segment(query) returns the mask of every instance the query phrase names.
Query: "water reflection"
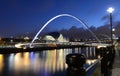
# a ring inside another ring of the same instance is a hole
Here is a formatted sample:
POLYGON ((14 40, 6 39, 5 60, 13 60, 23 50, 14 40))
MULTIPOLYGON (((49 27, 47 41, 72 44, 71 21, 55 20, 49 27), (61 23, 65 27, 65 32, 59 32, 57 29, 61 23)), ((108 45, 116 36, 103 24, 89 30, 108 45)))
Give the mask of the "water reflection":
POLYGON ((4 60, 3 55, 0 54, 0 74, 4 65, 3 60, 3 58, 4 60))
MULTIPOLYGON (((67 54, 74 53, 81 53, 88 56, 87 57, 87 58, 90 57, 96 56, 95 53, 95 51, 91 48, 92 49, 88 48, 75 48, 71 49, 63 49, 55 50, 57 49, 52 50, 48 50, 37 52, 28 52, 20 53, 4 54, 0 54, 0 71, 2 76, 9 76, 7 75, 12 76, 40 76, 66 76, 66 72, 67 66, 65 58, 67 54), (88 52, 91 50, 91 53, 88 52)), ((89 65, 90 65, 96 61, 92 58, 92 59, 86 61, 88 66, 89 65)), ((93 57, 95 58, 97 57, 93 57)))

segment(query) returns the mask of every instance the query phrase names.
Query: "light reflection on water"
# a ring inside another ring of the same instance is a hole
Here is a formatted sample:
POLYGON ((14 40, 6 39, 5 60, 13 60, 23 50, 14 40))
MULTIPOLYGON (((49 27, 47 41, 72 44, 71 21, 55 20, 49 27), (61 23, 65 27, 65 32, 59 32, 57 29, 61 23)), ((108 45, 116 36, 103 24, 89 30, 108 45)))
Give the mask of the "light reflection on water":
POLYGON ((0 54, 0 74, 2 70, 2 69, 4 65, 3 60, 3 55, 0 54))
MULTIPOLYGON (((66 76, 66 72, 67 64, 65 62, 65 58, 67 54, 71 53, 76 53, 77 51, 77 53, 81 52, 81 49, 79 52, 79 49, 75 51, 76 50, 70 49, 62 49, 56 50, 56 49, 54 50, 50 50, 38 52, 28 52, 20 53, 4 54, 0 54, 0 74, 1 72, 0 76, 6 76, 4 75, 9 76, 7 75, 12 76, 12 75, 17 76, 31 76, 29 75, 34 76, 32 75, 37 76, 62 76, 60 75, 66 76)), ((94 63, 95 60, 93 58, 92 60, 88 60, 86 61, 88 64, 89 65, 93 63, 94 63)))

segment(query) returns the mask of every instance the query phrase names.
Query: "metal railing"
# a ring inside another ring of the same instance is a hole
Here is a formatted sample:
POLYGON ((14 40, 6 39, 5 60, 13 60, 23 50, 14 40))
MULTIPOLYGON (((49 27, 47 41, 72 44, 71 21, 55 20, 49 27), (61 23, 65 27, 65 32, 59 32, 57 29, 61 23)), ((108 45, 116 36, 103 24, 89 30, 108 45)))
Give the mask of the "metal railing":
POLYGON ((101 48, 98 50, 96 51, 100 51, 100 54, 101 58, 99 58, 93 63, 88 67, 85 69, 84 66, 86 59, 84 55, 80 54, 68 54, 66 57, 66 63, 68 64, 67 75, 68 76, 91 76, 94 71, 96 70, 97 66, 97 65, 100 61, 101 64, 100 65, 101 69, 99 69, 101 73, 100 72, 101 76, 112 76, 110 75, 111 73, 110 69, 111 70, 112 69, 112 65, 114 61, 115 54, 114 50, 115 51, 113 47, 105 47, 107 48, 103 47, 105 48, 101 48))

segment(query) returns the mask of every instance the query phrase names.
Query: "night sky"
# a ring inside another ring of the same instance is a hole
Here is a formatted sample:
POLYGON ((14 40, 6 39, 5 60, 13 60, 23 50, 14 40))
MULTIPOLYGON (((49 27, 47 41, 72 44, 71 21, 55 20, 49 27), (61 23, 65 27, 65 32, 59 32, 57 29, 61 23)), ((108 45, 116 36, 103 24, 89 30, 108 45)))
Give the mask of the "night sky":
MULTIPOLYGON (((70 14, 77 17, 81 19, 88 24, 89 28, 91 26, 99 27, 109 23, 109 15, 106 11, 108 7, 112 7, 116 9, 115 10, 113 13, 113 22, 120 21, 120 0, 0 0, 0 37, 10 37, 12 36, 24 34, 28 32, 31 33, 37 33, 42 26, 50 19, 55 16, 61 14, 70 14)), ((80 24, 75 20, 69 17, 60 17, 49 24, 44 31, 54 30, 56 31, 62 29, 68 29, 72 27, 72 26, 81 27, 81 24, 80 24)))

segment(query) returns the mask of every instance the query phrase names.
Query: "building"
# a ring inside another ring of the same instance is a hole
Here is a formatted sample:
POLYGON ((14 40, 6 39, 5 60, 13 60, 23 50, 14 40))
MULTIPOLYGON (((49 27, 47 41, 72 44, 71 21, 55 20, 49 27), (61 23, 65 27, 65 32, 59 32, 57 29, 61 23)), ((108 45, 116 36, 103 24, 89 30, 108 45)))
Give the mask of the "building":
POLYGON ((42 39, 42 41, 49 42, 69 42, 65 39, 67 38, 64 38, 64 37, 61 33, 57 32, 53 32, 46 34, 42 39))

